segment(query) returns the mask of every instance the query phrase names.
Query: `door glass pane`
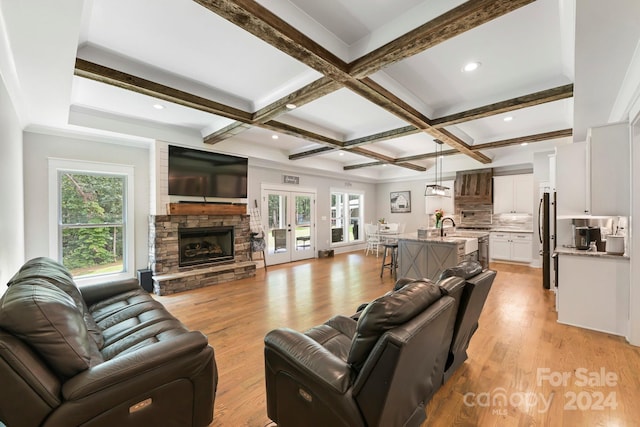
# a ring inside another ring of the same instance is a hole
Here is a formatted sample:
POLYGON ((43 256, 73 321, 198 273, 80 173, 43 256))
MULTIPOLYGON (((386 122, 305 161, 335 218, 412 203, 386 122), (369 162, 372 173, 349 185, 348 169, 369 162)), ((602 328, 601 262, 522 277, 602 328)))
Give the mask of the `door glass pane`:
POLYGON ((361 222, 360 218, 361 206, 361 195, 355 195, 351 194, 349 197, 349 237, 350 241, 356 241, 362 239, 361 232, 361 222))
POLYGON ((269 231, 267 237, 267 244, 269 253, 287 252, 287 196, 276 194, 268 194, 268 217, 269 231))
POLYGON ((303 196, 297 195, 295 198, 295 246, 296 250, 306 250, 311 248, 311 196, 303 196))
POLYGON ((331 200, 331 242, 336 243, 343 242, 345 233, 344 232, 344 193, 332 193, 331 200))

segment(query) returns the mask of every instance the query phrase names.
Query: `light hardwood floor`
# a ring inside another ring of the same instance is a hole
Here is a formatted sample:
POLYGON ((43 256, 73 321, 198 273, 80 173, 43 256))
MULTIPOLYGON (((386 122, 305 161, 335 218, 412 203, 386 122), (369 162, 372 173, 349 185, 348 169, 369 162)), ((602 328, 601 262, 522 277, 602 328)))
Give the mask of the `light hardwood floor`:
MULTIPOLYGON (((428 405, 426 426, 636 426, 640 421, 640 348, 631 346, 622 338, 558 324, 553 294, 541 288, 541 269, 494 262, 491 266, 498 273, 480 319, 479 328, 471 341, 468 360, 438 392, 428 405)), ((394 281, 386 270, 383 278, 379 278, 381 258, 358 251, 326 258, 269 267, 267 272, 259 270, 256 277, 158 298, 167 308, 190 328, 204 331, 214 349, 219 375, 219 380, 212 426, 242 426, 261 427, 271 423, 266 414, 264 378, 263 337, 270 329, 288 327, 301 331, 323 322, 335 314, 352 314, 359 304, 374 299, 390 289, 394 281)))

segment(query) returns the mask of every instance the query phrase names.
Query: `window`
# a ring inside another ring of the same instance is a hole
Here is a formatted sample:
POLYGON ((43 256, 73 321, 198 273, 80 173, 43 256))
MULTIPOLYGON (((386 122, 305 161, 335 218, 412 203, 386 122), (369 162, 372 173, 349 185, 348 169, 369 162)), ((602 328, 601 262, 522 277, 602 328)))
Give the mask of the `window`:
POLYGON ((356 242, 363 241, 362 228, 364 212, 363 194, 355 193, 349 193, 338 191, 331 191, 331 243, 335 244, 356 242))
POLYGON ((64 264, 81 284, 105 279, 104 275, 109 275, 108 279, 132 276, 133 266, 133 217, 132 208, 133 168, 124 166, 59 160, 50 160, 50 198, 52 198, 50 256, 64 264))

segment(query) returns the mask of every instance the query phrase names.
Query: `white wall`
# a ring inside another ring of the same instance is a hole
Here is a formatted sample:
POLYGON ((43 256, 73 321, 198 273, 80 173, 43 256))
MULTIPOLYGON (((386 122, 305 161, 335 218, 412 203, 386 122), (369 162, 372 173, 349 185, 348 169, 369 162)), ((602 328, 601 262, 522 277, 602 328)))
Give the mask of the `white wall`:
MULTIPOLYGON (((376 189, 378 202, 377 205, 375 218, 385 218, 386 222, 395 223, 405 223, 405 232, 415 232, 419 227, 428 227, 428 216, 425 212, 425 184, 432 183, 433 179, 421 179, 419 180, 398 182, 384 183, 378 184, 376 189), (398 191, 411 191, 411 213, 390 213, 390 193, 398 191)), ((446 216, 453 214, 445 212, 446 216)))
MULTIPOLYGON (((344 189, 344 191, 353 191, 364 192, 364 202, 365 222, 375 221, 378 215, 377 210, 376 188, 375 184, 362 182, 348 181, 338 178, 334 178, 302 173, 298 170, 290 170, 262 165, 257 165, 250 158, 248 179, 249 185, 247 202, 250 207, 254 207, 254 200, 261 209, 261 184, 266 183, 271 184, 284 185, 282 176, 286 174, 300 177, 299 185, 289 185, 294 192, 296 187, 317 189, 316 211, 317 215, 317 250, 329 249, 330 245, 330 189, 344 189), (322 220, 323 215, 327 220, 322 220)), ((336 253, 344 252, 362 248, 365 246, 359 243, 358 245, 344 245, 334 248, 336 253)))
POLYGON ((24 234, 24 224, 23 173, 22 130, 15 109, 11 103, 9 95, 2 79, 0 77, 0 143, 2 147, 0 158, 0 192, 2 199, 3 207, 0 211, 0 295, 6 290, 6 283, 13 275, 24 261, 25 257, 24 234))
POLYGON ((149 167, 149 149, 94 141, 71 136, 48 135, 30 132, 24 132, 24 165, 25 247, 26 259, 41 256, 49 256, 49 230, 47 217, 48 211, 48 157, 129 165, 134 166, 135 234, 135 269, 148 267, 148 233, 150 172, 149 167))

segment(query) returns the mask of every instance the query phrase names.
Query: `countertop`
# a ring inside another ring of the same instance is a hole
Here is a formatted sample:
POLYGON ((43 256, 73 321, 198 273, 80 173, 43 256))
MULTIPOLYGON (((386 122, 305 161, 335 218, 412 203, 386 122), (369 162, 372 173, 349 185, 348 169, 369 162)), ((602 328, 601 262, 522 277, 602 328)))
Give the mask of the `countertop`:
POLYGON ((596 257, 604 258, 621 259, 629 260, 630 258, 628 254, 620 255, 609 254, 605 252, 591 252, 584 250, 580 250, 573 248, 561 247, 557 247, 554 252, 558 254, 567 255, 577 256, 596 257))
POLYGON ((442 237, 438 236, 430 236, 423 238, 418 238, 417 232, 401 234, 397 236, 398 240, 406 240, 418 242, 442 244, 456 245, 465 243, 467 238, 476 238, 488 235, 486 232, 477 232, 463 231, 449 234, 459 234, 455 236, 446 236, 442 237))
POLYGON ((529 229, 521 229, 513 228, 501 227, 497 227, 489 230, 491 232, 503 232, 524 233, 533 233, 533 230, 529 229))

